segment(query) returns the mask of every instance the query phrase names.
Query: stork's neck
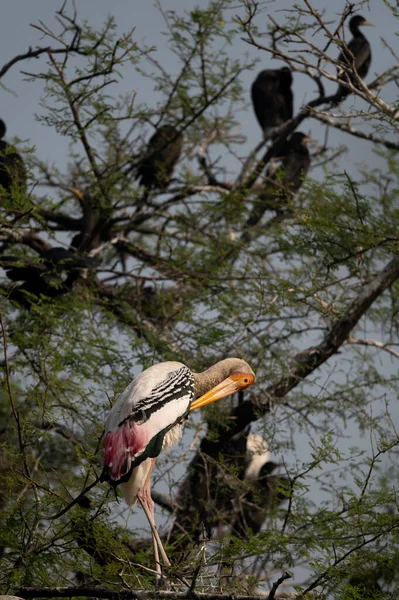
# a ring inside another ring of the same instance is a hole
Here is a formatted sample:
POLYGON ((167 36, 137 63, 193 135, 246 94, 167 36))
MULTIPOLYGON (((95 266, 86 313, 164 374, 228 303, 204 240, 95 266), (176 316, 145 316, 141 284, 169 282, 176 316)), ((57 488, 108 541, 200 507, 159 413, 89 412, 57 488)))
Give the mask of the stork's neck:
POLYGON ((235 372, 254 374, 252 369, 244 360, 237 358, 227 358, 217 363, 202 373, 193 373, 194 377, 194 389, 196 398, 206 393, 225 379, 235 372))

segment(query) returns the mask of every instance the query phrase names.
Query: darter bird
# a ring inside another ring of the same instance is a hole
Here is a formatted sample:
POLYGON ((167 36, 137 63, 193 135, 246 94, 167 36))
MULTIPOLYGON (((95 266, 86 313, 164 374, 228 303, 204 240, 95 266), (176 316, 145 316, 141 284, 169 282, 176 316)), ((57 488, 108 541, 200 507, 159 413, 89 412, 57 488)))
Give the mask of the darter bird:
MULTIPOLYGON (((339 69, 338 76, 342 81, 349 81, 356 87, 356 81, 352 73, 354 67, 360 78, 364 79, 368 73, 371 62, 371 49, 368 41, 358 28, 361 26, 374 26, 363 17, 359 15, 355 15, 350 19, 349 28, 353 36, 349 43, 341 52, 338 58, 338 62, 342 63, 344 67, 339 69)), ((337 98, 336 103, 340 102, 351 93, 351 89, 340 84, 336 93, 337 98)))

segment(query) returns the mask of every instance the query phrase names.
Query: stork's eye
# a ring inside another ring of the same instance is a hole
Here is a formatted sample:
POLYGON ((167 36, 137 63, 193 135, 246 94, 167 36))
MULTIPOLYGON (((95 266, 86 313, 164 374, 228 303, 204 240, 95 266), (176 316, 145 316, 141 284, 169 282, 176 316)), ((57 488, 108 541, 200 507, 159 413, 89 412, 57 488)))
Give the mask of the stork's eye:
POLYGON ((248 377, 247 379, 246 377, 243 381, 245 382, 243 383, 248 383, 249 381, 248 377))

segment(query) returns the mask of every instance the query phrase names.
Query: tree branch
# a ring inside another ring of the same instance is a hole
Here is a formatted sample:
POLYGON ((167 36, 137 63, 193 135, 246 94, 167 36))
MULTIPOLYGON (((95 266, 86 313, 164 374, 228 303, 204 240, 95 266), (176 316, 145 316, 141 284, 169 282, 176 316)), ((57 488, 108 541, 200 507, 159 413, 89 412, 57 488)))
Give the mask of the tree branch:
MULTIPOLYGON (((238 595, 234 593, 213 593, 197 592, 190 589, 184 592, 153 590, 126 590, 119 592, 104 588, 83 586, 72 588, 58 587, 54 588, 38 587, 21 588, 17 591, 24 599, 41 597, 42 598, 57 598, 86 597, 92 596, 93 597, 115 600, 183 600, 187 599, 196 600, 260 600, 258 599, 267 600, 272 596, 258 595, 238 595)), ((290 598, 296 598, 300 593, 284 593, 274 595, 275 600, 290 598)), ((319 596, 315 593, 309 596, 314 598, 319 596)))
POLYGON ((71 45, 65 48, 54 49, 49 46, 44 47, 33 50, 31 48, 26 52, 22 54, 16 56, 4 65, 0 70, 0 79, 7 73, 9 69, 17 63, 25 60, 38 57, 43 54, 47 54, 50 52, 53 54, 60 54, 65 55, 71 52, 82 55, 86 55, 90 53, 90 49, 84 50, 78 48, 71 45))
MULTIPOLYGON (((338 351, 348 338, 351 332, 376 299, 399 278, 399 253, 389 262, 387 266, 366 285, 342 315, 334 320, 324 339, 318 344, 296 354, 287 367, 287 372, 263 391, 260 398, 253 395, 251 399, 238 404, 229 416, 223 419, 222 423, 212 421, 210 435, 204 437, 198 451, 190 463, 187 477, 181 487, 190 491, 182 509, 176 512, 176 522, 189 534, 189 538, 195 538, 197 530, 193 526, 195 519, 200 520, 206 513, 208 497, 212 492, 210 481, 214 478, 213 465, 220 461, 220 455, 226 453, 232 440, 250 424, 265 415, 270 409, 271 402, 284 397, 294 388, 338 351)), ((179 530, 176 526, 172 532, 172 536, 179 536, 179 530)))
POLYGON ((380 144, 384 145, 387 149, 399 150, 399 144, 393 142, 381 137, 375 135, 371 133, 367 133, 356 129, 350 125, 346 123, 341 123, 318 112, 319 111, 311 110, 311 116, 317 120, 325 124, 350 134, 354 136, 359 138, 364 139, 380 144))
POLYGON ((371 339, 359 339, 354 337, 350 335, 344 344, 351 345, 356 345, 371 346, 385 351, 397 358, 399 358, 399 352, 394 350, 389 346, 394 345, 393 342, 388 342, 384 343, 377 340, 371 339))
POLYGON ((278 381, 267 388, 264 393, 264 400, 255 404, 250 400, 244 402, 236 408, 233 414, 233 431, 228 434, 233 435, 261 416, 268 412, 272 398, 282 398, 314 371, 335 354, 346 341, 351 332, 376 299, 399 278, 399 255, 396 255, 381 272, 370 281, 353 301, 346 312, 332 323, 330 330, 320 344, 312 346, 296 355, 288 366, 287 371, 278 381))

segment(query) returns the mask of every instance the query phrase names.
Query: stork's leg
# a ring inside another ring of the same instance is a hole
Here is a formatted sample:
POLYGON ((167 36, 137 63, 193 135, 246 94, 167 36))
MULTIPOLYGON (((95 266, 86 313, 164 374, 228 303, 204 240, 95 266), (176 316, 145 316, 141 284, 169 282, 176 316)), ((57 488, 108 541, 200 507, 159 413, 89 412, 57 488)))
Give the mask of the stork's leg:
POLYGON ((155 524, 154 511, 154 503, 151 496, 150 481, 151 476, 155 463, 156 459, 152 459, 152 464, 143 487, 138 493, 137 497, 147 517, 151 528, 154 546, 154 553, 157 564, 157 573, 161 574, 158 550, 158 548, 165 566, 169 566, 171 564, 167 556, 155 524))
POLYGON ((156 574, 157 583, 160 583, 162 579, 162 569, 160 561, 159 554, 158 546, 156 538, 153 532, 152 533, 152 538, 154 553, 154 557, 156 565, 156 570, 157 576, 156 574))
POLYGON ((162 572, 158 549, 159 547, 158 540, 159 536, 155 526, 155 522, 153 516, 153 511, 148 507, 145 499, 140 497, 140 492, 138 493, 138 499, 143 509, 150 524, 151 529, 152 533, 153 546, 154 550, 154 556, 156 564, 157 580, 159 581, 162 576, 162 572))

